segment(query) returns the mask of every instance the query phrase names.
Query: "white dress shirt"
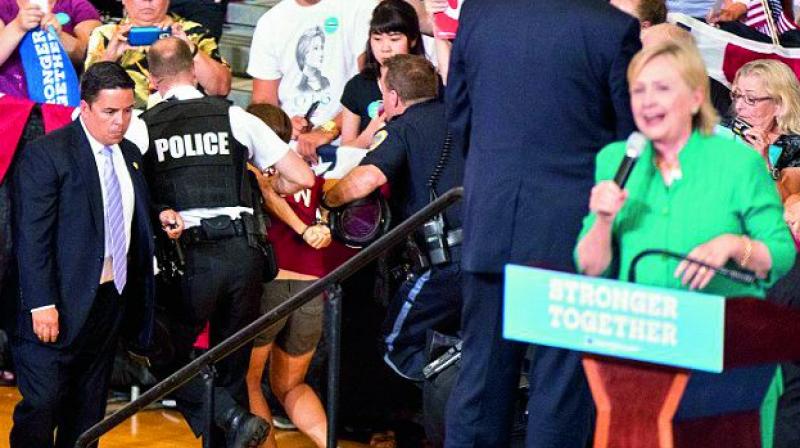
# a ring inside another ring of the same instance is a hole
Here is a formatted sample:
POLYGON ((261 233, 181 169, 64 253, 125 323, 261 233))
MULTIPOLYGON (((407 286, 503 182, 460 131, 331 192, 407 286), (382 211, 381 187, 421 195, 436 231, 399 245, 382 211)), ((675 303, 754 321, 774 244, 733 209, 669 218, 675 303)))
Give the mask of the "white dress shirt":
MULTIPOLYGON (((115 173, 118 179, 122 200, 124 223, 124 228, 126 240, 126 252, 130 247, 131 228, 134 210, 134 194, 132 180, 119 145, 109 145, 112 150, 112 161, 115 173)), ((89 142, 97 167, 102 192, 104 223, 108 223, 107 209, 106 205, 108 202, 105 181, 105 156, 103 152, 104 145, 92 137, 81 120, 84 132, 89 142)), ((113 269, 110 248, 106 237, 103 269, 100 281, 101 284, 113 280, 113 269)))
MULTIPOLYGON (((110 145, 112 152, 112 161, 119 183, 122 202, 126 243, 126 252, 130 247, 131 228, 134 210, 134 192, 131 177, 118 144, 110 145)), ((103 153, 104 145, 95 139, 88 131, 81 118, 80 120, 84 133, 89 142, 91 150, 94 155, 102 193, 104 225, 104 232, 106 232, 108 219, 107 212, 107 195, 105 181, 105 157, 103 153)), ((105 244, 103 268, 100 279, 99 284, 113 281, 114 277, 111 250, 108 243, 108 238, 105 238, 105 244)), ((56 305, 52 304, 32 309, 31 312, 52 308, 56 305)))

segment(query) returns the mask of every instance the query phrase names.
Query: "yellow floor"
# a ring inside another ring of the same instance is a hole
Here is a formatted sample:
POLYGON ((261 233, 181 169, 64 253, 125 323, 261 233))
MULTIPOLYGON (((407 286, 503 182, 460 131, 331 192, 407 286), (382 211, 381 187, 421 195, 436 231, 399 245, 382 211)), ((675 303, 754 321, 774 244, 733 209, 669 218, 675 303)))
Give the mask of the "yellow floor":
MULTIPOLYGON (((195 438, 182 417, 176 411, 158 410, 142 411, 113 430, 101 439, 100 448, 132 447, 143 448, 164 448, 201 447, 201 442, 195 438)), ((8 447, 8 436, 11 426, 13 408, 20 398, 17 388, 0 387, 0 447, 8 447)), ((276 435, 279 448, 315 448, 310 440, 298 432, 279 431, 276 435)), ((343 448, 354 448, 367 447, 365 445, 349 442, 343 442, 339 445, 343 448)))

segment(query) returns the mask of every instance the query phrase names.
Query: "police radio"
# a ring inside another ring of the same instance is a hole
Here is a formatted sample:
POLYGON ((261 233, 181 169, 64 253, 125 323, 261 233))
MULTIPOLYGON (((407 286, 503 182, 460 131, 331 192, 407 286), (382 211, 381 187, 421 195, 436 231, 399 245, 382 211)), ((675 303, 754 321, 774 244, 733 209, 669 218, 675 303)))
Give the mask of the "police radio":
MULTIPOLYGON (((451 260, 450 252, 447 240, 447 230, 443 214, 440 213, 435 216, 423 224, 422 231, 424 249, 429 256, 431 265, 438 265, 450 262, 451 260)), ((430 177, 427 183, 430 193, 430 198, 431 202, 437 198, 436 187, 449 158, 452 147, 452 135, 448 131, 439 160, 430 177)))

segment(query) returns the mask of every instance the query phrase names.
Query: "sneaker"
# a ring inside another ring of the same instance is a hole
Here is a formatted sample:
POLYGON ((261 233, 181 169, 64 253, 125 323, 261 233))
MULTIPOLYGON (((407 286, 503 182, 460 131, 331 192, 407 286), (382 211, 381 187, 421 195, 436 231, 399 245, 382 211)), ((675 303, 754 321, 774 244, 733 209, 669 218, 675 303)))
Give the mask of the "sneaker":
POLYGON ((262 418, 251 413, 237 406, 229 411, 226 419, 226 435, 227 447, 232 448, 258 448, 268 436, 270 430, 270 426, 268 422, 262 418))

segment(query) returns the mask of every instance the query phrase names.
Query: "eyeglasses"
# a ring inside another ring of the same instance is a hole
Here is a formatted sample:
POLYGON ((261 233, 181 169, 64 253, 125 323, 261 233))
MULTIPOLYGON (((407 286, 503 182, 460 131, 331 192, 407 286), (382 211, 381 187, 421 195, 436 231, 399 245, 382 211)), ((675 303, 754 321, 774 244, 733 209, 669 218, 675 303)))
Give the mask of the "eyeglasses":
POLYGON ((749 106, 754 106, 761 101, 772 100, 773 98, 769 96, 761 97, 754 97, 747 95, 743 95, 735 91, 730 91, 730 97, 734 105, 738 99, 743 99, 745 103, 749 106))

